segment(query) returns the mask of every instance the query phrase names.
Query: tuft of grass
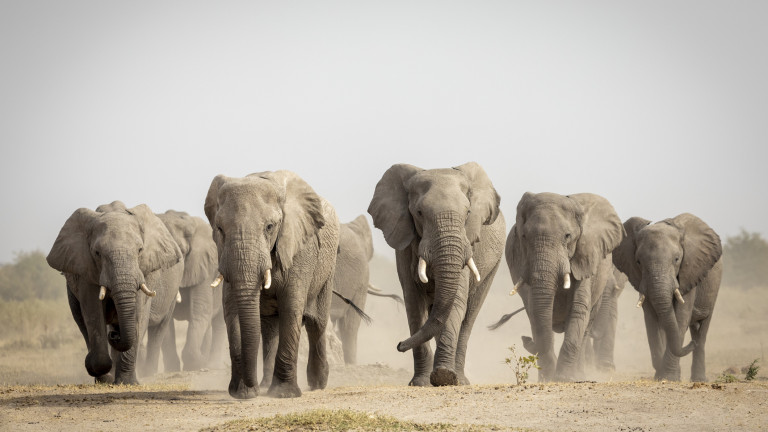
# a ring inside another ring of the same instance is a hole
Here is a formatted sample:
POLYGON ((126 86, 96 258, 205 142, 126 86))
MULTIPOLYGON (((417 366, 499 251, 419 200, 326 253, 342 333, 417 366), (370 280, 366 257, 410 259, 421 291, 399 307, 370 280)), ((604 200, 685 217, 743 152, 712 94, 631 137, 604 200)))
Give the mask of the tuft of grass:
POLYGON ((529 377, 529 371, 532 367, 536 369, 540 369, 537 363, 539 357, 535 354, 527 356, 517 356, 515 345, 508 347, 512 354, 511 357, 505 358, 504 362, 513 370, 516 379, 517 385, 525 384, 529 377))
POLYGON ((392 417, 360 412, 351 410, 333 410, 319 409, 300 413, 280 414, 270 417, 258 419, 245 419, 232 421, 212 427, 201 429, 201 432, 258 431, 284 431, 297 432, 326 431, 339 432, 352 430, 357 432, 378 431, 384 432, 393 431, 457 431, 466 432, 504 430, 510 429, 491 425, 457 425, 441 423, 425 424, 399 420, 392 417))
POLYGON ((758 363, 758 359, 754 359, 748 367, 746 373, 745 380, 750 381, 755 379, 760 368, 760 366, 756 364, 758 363))
POLYGON ((738 378, 730 373, 724 372, 715 380, 715 382, 722 383, 730 383, 737 382, 738 378))

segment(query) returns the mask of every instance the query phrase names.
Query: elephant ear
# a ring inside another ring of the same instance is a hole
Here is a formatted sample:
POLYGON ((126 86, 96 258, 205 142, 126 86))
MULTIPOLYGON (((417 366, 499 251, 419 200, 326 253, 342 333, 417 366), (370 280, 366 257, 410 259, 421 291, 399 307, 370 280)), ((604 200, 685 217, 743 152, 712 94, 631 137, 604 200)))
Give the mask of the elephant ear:
POLYGON ((46 259, 49 265, 60 272, 78 275, 85 278, 93 283, 99 283, 99 272, 96 264, 93 259, 90 249, 89 239, 92 221, 100 215, 96 212, 86 208, 80 208, 69 217, 61 229, 46 259))
MULTIPOLYGON (((613 275, 615 282, 615 291, 619 292, 623 291, 625 285, 629 278, 622 272, 615 267, 614 267, 613 271, 613 275)), ((615 254, 615 249, 614 252, 615 254)))
POLYGON ((295 173, 285 170, 280 171, 251 174, 276 182, 282 201, 283 218, 277 238, 276 245, 276 256, 284 272, 292 266, 293 259, 307 241, 316 234, 325 224, 325 219, 323 213, 323 199, 301 178, 295 173))
POLYGON ((466 226, 466 230, 469 241, 473 244, 480 240, 480 234, 482 225, 488 225, 494 223, 500 212, 500 197, 496 191, 490 179, 482 167, 475 162, 470 162, 454 168, 465 174, 470 183, 469 197, 470 203, 470 213, 467 219, 466 226))
POLYGON ((372 235, 370 227, 365 216, 364 215, 360 215, 348 224, 348 225, 359 237, 363 241, 366 252, 366 255, 368 260, 372 259, 373 255, 372 235))
POLYGON ((209 280, 217 267, 218 260, 217 251, 217 247, 212 238, 212 229, 203 219, 196 217, 186 216, 191 222, 191 231, 187 239, 189 246, 189 251, 185 258, 184 271, 181 284, 182 287, 194 286, 203 282, 212 282, 209 280))
POLYGON ((571 259, 571 271, 577 280, 582 280, 595 274, 601 261, 619 245, 624 236, 624 228, 612 205, 604 198, 595 194, 583 193, 568 196, 582 207, 577 217, 580 221, 582 232, 576 244, 574 255, 571 259))
POLYGON ((404 250, 418 236, 410 213, 408 191, 405 183, 415 174, 424 170, 413 165, 403 164, 396 164, 388 169, 376 185, 373 197, 367 211, 372 217, 374 226, 381 230, 388 245, 397 250, 404 250))
POLYGON ((143 242, 143 250, 139 257, 139 266, 141 270, 145 275, 161 269, 169 268, 181 261, 183 257, 181 251, 168 230, 160 219, 152 212, 148 206, 142 204, 127 210, 138 220, 141 229, 141 233, 143 242))
POLYGON ((517 224, 514 224, 507 238, 505 251, 507 264, 514 284, 516 284, 523 278, 527 260, 526 259, 521 239, 517 231, 517 224))
POLYGON ((636 241, 639 231, 650 224, 649 220, 639 217, 631 217, 624 224, 626 235, 617 248, 613 251, 612 260, 617 269, 626 276, 635 289, 639 290, 642 275, 642 271, 635 256, 637 247, 636 241))
POLYGON ((220 174, 215 176, 210 185, 204 204, 204 211, 211 227, 214 227, 215 221, 214 223, 215 217, 218 211, 218 195, 220 187, 224 184, 227 178, 226 176, 220 174))
POLYGON ((709 271, 722 256, 722 247, 719 235, 701 219, 689 213, 683 213, 671 219, 664 220, 664 222, 676 227, 681 231, 682 239, 683 256, 678 275, 681 293, 686 293, 699 284, 707 275, 709 271))
POLYGON ((116 200, 109 204, 102 204, 96 208, 96 212, 103 213, 111 212, 115 211, 128 212, 128 210, 124 203, 118 200, 116 200))

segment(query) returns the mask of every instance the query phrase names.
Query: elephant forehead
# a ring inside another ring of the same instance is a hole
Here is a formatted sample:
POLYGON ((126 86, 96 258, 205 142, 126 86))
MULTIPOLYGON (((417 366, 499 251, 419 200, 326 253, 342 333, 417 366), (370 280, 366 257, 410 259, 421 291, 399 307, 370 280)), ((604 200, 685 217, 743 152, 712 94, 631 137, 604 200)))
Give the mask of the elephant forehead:
POLYGON ((253 177, 238 179, 233 179, 222 186, 219 192, 219 206, 227 205, 237 208, 270 205, 278 205, 280 200, 280 194, 275 185, 271 180, 253 177))
POLYGON ((127 214, 119 213, 109 213, 102 215, 96 222, 92 231, 95 246, 104 248, 123 247, 137 245, 142 243, 141 234, 141 228, 137 220, 133 217, 127 214))
POLYGON ((637 234, 638 252, 646 252, 656 254, 664 253, 665 251, 674 252, 680 250, 680 233, 678 229, 665 223, 657 223, 644 228, 637 234))
POLYGON ((469 182, 466 176, 460 171, 452 169, 434 169, 419 172, 412 177, 409 183, 409 189, 413 192, 425 193, 433 189, 440 190, 457 190, 466 195, 469 190, 469 182))

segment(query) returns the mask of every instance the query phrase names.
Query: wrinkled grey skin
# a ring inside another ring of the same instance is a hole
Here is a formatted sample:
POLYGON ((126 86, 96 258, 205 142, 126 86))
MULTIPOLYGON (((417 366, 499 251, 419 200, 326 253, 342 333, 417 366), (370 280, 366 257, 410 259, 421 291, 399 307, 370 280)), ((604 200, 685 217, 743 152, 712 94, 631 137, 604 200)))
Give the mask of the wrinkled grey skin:
POLYGON ((139 353, 139 342, 148 332, 147 359, 158 358, 161 338, 171 321, 183 268, 183 256, 166 228, 145 204, 128 209, 119 200, 93 210, 82 208, 76 210, 64 224, 47 258, 49 265, 65 274, 71 312, 85 340, 88 350, 85 362, 86 371, 100 381, 121 384, 137 384, 136 363, 139 353), (142 282, 157 293, 152 299, 138 290, 142 282), (108 289, 104 300, 98 300, 101 285, 108 289))
MULTIPOLYGON (((157 215, 163 222, 178 245, 184 258, 184 271, 179 291, 182 302, 175 304, 174 319, 188 321, 187 335, 181 358, 184 370, 198 370, 204 367, 223 367, 226 354, 226 344, 227 338, 222 305, 222 286, 211 287, 211 283, 218 274, 218 261, 216 245, 212 238, 212 230, 209 224, 199 217, 193 217, 184 212, 170 210, 157 215)), ((180 369, 180 361, 176 349, 175 328, 171 322, 170 330, 163 343, 163 356, 166 372, 180 369)))
MULTIPOLYGON (((361 215, 351 222, 340 225, 340 237, 333 283, 335 291, 347 298, 360 308, 364 309, 368 294, 393 298, 402 302, 397 296, 379 293, 369 282, 369 262, 373 256, 373 247, 370 227, 365 217, 361 215)), ((357 364, 357 337, 362 317, 352 307, 334 295, 331 305, 331 320, 342 343, 345 364, 357 364)))
POLYGON ((332 281, 339 236, 339 223, 334 209, 297 175, 287 170, 252 174, 243 178, 232 178, 220 175, 213 179, 205 201, 205 212, 213 229, 213 237, 217 245, 219 271, 223 276, 223 308, 229 343, 232 373, 228 389, 231 396, 242 399, 256 397, 259 392, 256 370, 259 340, 263 336, 264 385, 269 387, 268 394, 277 397, 297 397, 302 395, 297 383, 297 365, 300 331, 303 320, 308 334, 310 353, 307 369, 308 382, 312 390, 326 388, 328 373, 325 332, 328 322, 332 291, 332 281), (268 268, 271 273, 271 287, 263 289, 268 268))
POLYGON ((472 328, 496 272, 502 254, 505 223, 499 208, 500 199, 490 180, 480 165, 471 162, 455 168, 426 170, 408 164, 397 164, 388 169, 378 183, 368 210, 376 227, 381 229, 388 244, 395 249, 397 269, 403 292, 411 337, 399 343, 397 348, 401 353, 413 348, 414 375, 409 384, 416 386, 469 384, 464 370, 467 345, 472 328), (426 261, 427 284, 421 281, 417 272, 420 257, 426 261), (477 281, 467 265, 469 258, 474 259, 482 279, 477 281), (436 350, 434 357, 428 342, 436 337, 436 350))
POLYGON ((613 260, 617 268, 626 274, 630 282, 640 294, 646 297, 643 306, 646 328, 656 379, 680 380, 679 358, 693 351, 691 381, 706 381, 705 358, 705 343, 722 275, 721 253, 722 249, 720 238, 707 224, 692 214, 685 213, 651 225, 649 220, 637 217, 630 218, 624 224, 627 236, 614 253, 613 260), (682 345, 685 334, 690 327, 692 342, 686 346, 682 345), (679 302, 674 293, 678 288, 685 303, 679 302))
POLYGON ((518 203, 516 221, 507 238, 506 257, 513 281, 517 285, 531 324, 533 339, 523 336, 523 344, 528 351, 539 355, 539 381, 571 381, 583 379, 586 337, 601 304, 601 298, 607 279, 612 272, 611 253, 625 235, 622 224, 611 204, 602 197, 592 194, 577 194, 567 196, 551 193, 534 194, 526 192, 518 203), (555 357, 553 332, 565 333, 559 356, 555 357), (563 288, 566 274, 571 278, 570 289, 563 288))
POLYGON ((614 354, 615 341, 618 316, 618 299, 622 292, 627 281, 627 277, 614 267, 607 280, 601 299, 601 304, 591 327, 587 341, 586 355, 588 364, 592 364, 597 370, 606 371, 615 371, 614 354))

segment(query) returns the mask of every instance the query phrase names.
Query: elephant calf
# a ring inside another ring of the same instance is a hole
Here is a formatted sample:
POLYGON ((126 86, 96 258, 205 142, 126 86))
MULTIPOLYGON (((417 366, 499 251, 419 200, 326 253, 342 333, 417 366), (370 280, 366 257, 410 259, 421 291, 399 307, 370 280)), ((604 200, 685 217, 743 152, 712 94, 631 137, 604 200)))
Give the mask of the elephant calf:
POLYGON ((183 269, 181 251, 162 221, 144 204, 128 209, 122 202, 116 201, 93 210, 82 208, 76 210, 64 224, 47 258, 49 265, 65 274, 70 309, 89 349, 85 361, 86 371, 100 381, 113 381, 118 384, 137 384, 136 363, 141 339, 148 333, 148 352, 158 352, 160 343, 171 321, 183 269))
POLYGON ((656 379, 680 380, 679 358, 693 351, 691 381, 706 381, 705 358, 705 343, 722 276, 721 254, 723 249, 718 234, 703 221, 692 214, 685 213, 653 224, 648 220, 638 217, 629 218, 624 224, 627 236, 614 253, 613 260, 617 268, 626 274, 630 282, 640 295, 638 303, 643 309, 649 346, 656 379), (685 333, 690 328, 692 340, 686 347, 682 345, 685 333))
MULTIPOLYGON (((402 303, 400 296, 383 294, 369 283, 369 262, 373 256, 373 249, 371 231, 365 216, 361 215, 351 222, 340 225, 339 247, 337 252, 336 265, 333 281, 334 290, 351 301, 360 309, 364 308, 368 294, 378 296, 388 297, 402 303)), ((356 309, 337 295, 333 297, 331 305, 331 319, 338 332, 341 341, 344 354, 344 360, 346 364, 355 364, 357 359, 357 336, 362 317, 356 309)))
POLYGON ((414 375, 409 384, 416 386, 469 384, 464 369, 468 340, 478 313, 484 301, 496 272, 502 255, 505 222, 499 207, 500 198, 482 167, 476 163, 471 162, 454 168, 425 170, 408 164, 396 164, 387 170, 377 184, 368 210, 376 227, 381 229, 388 244, 395 249, 397 269, 403 292, 411 337, 399 343, 396 348, 401 352, 413 349, 414 375), (436 351, 434 357, 427 341, 436 338, 436 351))

